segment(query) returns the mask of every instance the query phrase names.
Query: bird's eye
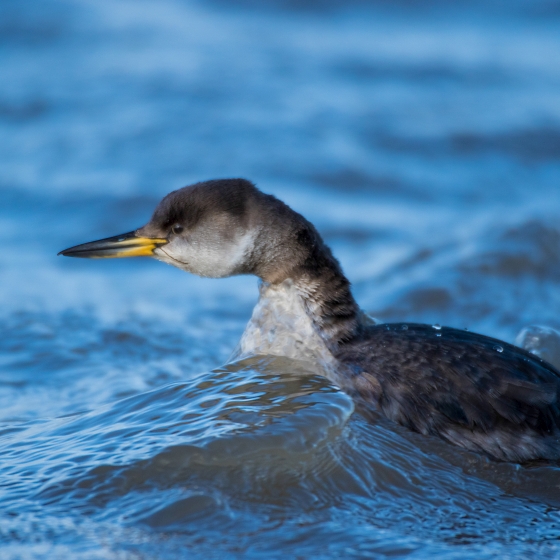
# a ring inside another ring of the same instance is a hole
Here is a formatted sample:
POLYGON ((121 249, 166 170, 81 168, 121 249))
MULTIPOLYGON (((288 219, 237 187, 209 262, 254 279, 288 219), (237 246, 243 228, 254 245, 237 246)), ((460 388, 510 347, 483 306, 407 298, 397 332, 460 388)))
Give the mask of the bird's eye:
POLYGON ((177 235, 181 234, 183 232, 184 228, 183 226, 179 224, 175 224, 172 228, 172 232, 177 235))

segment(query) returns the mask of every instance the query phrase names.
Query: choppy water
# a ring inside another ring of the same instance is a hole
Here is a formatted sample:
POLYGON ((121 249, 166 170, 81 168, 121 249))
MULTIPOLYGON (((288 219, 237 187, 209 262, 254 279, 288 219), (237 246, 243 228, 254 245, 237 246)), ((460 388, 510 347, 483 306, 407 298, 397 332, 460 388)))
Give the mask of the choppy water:
POLYGON ((560 330, 560 6, 551 0, 443 3, 302 1, 214 2, 118 0, 2 0, 0 6, 0 557, 5 558, 488 558, 560 558, 560 469, 544 465, 527 468, 495 464, 357 413, 350 399, 320 376, 285 360, 256 360, 224 366, 242 331, 257 296, 255 279, 201 280, 149 260, 85 261, 55 258, 60 248, 130 230, 144 223, 161 195, 187 183, 212 177, 245 176, 289 203, 315 223, 338 255, 364 309, 383 320, 435 322, 482 332, 512 342, 517 339, 559 364, 558 335, 531 326, 560 330))

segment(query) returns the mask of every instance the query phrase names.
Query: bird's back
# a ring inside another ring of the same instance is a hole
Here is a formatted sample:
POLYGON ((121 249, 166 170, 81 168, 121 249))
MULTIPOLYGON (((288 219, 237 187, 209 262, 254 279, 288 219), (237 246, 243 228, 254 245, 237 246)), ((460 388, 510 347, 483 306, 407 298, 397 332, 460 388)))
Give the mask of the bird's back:
POLYGON ((560 373, 551 365, 522 349, 492 338, 462 330, 407 323, 368 326, 360 337, 342 346, 337 357, 342 364, 350 390, 361 400, 372 403, 387 417, 417 432, 427 435, 437 435, 464 448, 485 453, 494 459, 521 462, 537 459, 558 459, 560 455, 560 373))

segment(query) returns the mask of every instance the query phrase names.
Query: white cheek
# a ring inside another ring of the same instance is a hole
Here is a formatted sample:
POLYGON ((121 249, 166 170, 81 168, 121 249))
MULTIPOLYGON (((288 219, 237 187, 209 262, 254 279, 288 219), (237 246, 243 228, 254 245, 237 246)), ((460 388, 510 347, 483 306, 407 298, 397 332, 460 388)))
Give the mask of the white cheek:
POLYGON ((253 234, 248 232, 235 240, 226 243, 221 239, 212 239, 212 235, 207 235, 201 240, 193 240, 179 243, 175 240, 154 252, 157 259, 197 275, 201 276, 217 278, 229 276, 236 273, 242 264, 253 242, 253 234))

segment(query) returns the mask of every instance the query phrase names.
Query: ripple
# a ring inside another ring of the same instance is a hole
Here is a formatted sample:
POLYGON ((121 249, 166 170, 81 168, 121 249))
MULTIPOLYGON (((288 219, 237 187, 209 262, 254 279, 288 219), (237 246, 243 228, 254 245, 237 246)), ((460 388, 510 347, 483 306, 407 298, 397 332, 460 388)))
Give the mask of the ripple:
POLYGON ((261 360, 253 359, 198 376, 187 383, 170 385, 120 401, 94 412, 32 425, 25 431, 10 432, 5 430, 0 441, 7 450, 2 468, 6 479, 6 501, 34 488, 36 498, 49 503, 99 504, 145 485, 167 486, 178 483, 208 468, 228 469, 250 464, 264 476, 267 471, 312 460, 316 452, 339 434, 353 409, 352 400, 320 376, 310 375, 297 364, 284 360, 261 360), (24 471, 17 466, 22 464, 28 465, 24 471))

